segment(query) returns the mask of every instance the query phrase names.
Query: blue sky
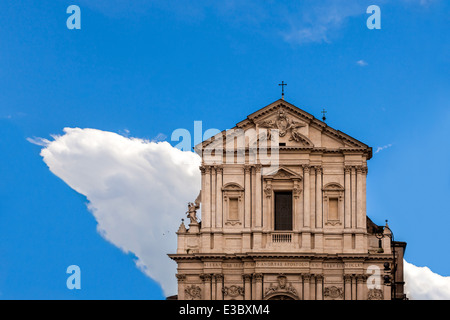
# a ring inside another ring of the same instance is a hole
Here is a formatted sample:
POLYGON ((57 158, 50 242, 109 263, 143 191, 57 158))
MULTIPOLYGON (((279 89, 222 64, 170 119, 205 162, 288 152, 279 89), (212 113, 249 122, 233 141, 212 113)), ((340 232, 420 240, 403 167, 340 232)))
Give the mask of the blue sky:
POLYGON ((161 134, 167 137, 177 128, 193 129, 194 120, 203 120, 203 128, 229 129, 249 114, 280 98, 280 81, 287 82, 285 99, 319 118, 322 107, 327 109, 327 123, 379 150, 369 162, 367 208, 369 217, 380 225, 388 218, 397 240, 407 241, 406 261, 450 277, 450 258, 446 253, 450 241, 448 196, 450 192, 449 146, 450 126, 450 54, 448 2, 436 0, 370 1, 206 1, 133 1, 132 6, 126 1, 8 1, 0 1, 0 228, 0 299, 111 299, 159 299, 164 297, 160 286, 135 267, 133 254, 126 254, 98 234, 96 221, 86 208, 87 200, 50 171, 40 155, 41 147, 29 142, 27 138, 39 137, 50 139, 52 134, 62 134, 65 127, 92 128, 150 140, 161 134), (82 272, 82 290, 67 290, 65 269, 72 264, 80 265, 82 272), (75 3, 81 7, 81 30, 68 30, 66 7, 75 3), (381 9, 381 30, 368 30, 366 7, 377 3, 381 9))

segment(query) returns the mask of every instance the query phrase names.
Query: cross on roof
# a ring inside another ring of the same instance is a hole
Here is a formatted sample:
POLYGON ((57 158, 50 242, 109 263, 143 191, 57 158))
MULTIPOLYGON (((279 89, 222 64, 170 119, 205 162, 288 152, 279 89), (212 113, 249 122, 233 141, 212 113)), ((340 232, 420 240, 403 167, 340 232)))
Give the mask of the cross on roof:
POLYGON ((325 123, 326 118, 325 113, 326 115, 327 111, 326 112, 324 108, 321 112, 323 114, 322 119, 325 123))
POLYGON ((282 99, 284 99, 284 86, 288 85, 286 84, 283 80, 281 84, 277 84, 282 87, 282 99))

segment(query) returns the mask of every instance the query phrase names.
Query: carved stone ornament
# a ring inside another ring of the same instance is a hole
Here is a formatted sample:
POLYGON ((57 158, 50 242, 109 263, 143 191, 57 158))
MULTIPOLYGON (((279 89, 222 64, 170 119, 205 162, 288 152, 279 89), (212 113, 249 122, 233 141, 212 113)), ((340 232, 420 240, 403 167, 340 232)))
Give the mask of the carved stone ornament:
POLYGON ((267 184, 265 188, 264 187, 264 192, 266 196, 266 197, 270 198, 272 195, 272 185, 268 183, 267 184))
POLYGON ((338 299, 343 298, 343 289, 339 287, 333 286, 329 287, 326 287, 324 290, 324 297, 330 298, 331 299, 338 299))
POLYGON ((380 289, 372 288, 374 289, 369 289, 368 294, 368 300, 383 300, 383 291, 384 290, 380 289))
POLYGON ((230 220, 226 222, 225 225, 229 225, 233 226, 237 225, 241 225, 243 224, 239 221, 235 220, 230 220))
POLYGON ((289 141, 294 140, 297 142, 300 142, 307 146, 313 146, 311 142, 304 136, 298 132, 298 129, 307 125, 305 124, 288 118, 286 112, 281 106, 278 110, 278 114, 276 120, 266 120, 258 125, 263 128, 267 128, 267 140, 271 139, 271 134, 270 129, 277 129, 280 137, 284 137, 288 133, 290 133, 289 141))
POLYGON ((201 299, 201 289, 200 287, 195 285, 190 285, 192 286, 188 286, 185 290, 185 293, 187 298, 192 300, 197 299, 201 299))
POLYGON ((212 277, 212 275, 210 274, 200 274, 200 279, 204 282, 210 282, 212 277))
POLYGON ((198 223, 196 214, 198 209, 200 208, 200 204, 198 200, 196 200, 195 203, 189 202, 188 205, 188 211, 186 212, 187 216, 190 220, 191 225, 192 224, 196 224, 198 223))
POLYGON ((232 298, 234 298, 238 296, 244 295, 244 288, 239 286, 231 285, 233 286, 227 287, 222 288, 224 296, 228 296, 232 298))
POLYGON ((285 292, 290 293, 294 295, 298 295, 296 290, 292 285, 287 282, 287 277, 283 275, 281 275, 277 277, 278 284, 274 287, 272 283, 265 291, 266 296, 277 292, 285 292))
POLYGON ((177 277, 178 282, 184 282, 186 278, 186 275, 184 274, 176 274, 176 279, 177 277))

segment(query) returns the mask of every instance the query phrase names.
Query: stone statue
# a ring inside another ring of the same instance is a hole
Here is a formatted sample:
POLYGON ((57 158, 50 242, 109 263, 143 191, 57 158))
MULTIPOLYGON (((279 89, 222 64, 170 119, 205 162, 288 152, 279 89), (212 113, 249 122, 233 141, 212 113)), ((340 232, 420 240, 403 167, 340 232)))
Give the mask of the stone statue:
POLYGON ((201 207, 197 199, 195 202, 196 203, 189 202, 188 205, 188 211, 186 212, 187 216, 190 220, 191 225, 192 224, 195 224, 199 222, 197 220, 196 211, 201 207))

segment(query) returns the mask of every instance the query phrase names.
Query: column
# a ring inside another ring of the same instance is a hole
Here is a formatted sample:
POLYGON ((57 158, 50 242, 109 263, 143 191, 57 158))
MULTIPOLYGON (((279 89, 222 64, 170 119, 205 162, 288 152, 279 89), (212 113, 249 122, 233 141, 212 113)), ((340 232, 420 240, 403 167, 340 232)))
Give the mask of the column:
POLYGON ((254 204, 255 212, 254 216, 255 220, 254 225, 255 230, 253 232, 253 245, 252 249, 258 250, 262 248, 262 213, 261 198, 262 194, 261 181, 261 164, 257 164, 255 167, 255 183, 254 190, 255 194, 254 198, 255 206, 254 204))
POLYGON ((255 199, 256 195, 256 190, 255 186, 256 182, 256 170, 254 166, 252 166, 251 179, 251 184, 252 188, 251 193, 252 191, 251 198, 251 205, 252 209, 251 220, 251 225, 253 229, 256 225, 256 203, 255 199))
POLYGON ((323 300, 323 275, 317 275, 316 278, 316 287, 317 285, 316 292, 317 292, 316 296, 316 300, 323 300))
MULTIPOLYGON (((274 221, 273 216, 270 214, 273 212, 272 205, 272 178, 267 178, 269 179, 265 179, 264 196, 264 201, 265 203, 263 211, 263 230, 268 231, 273 230, 274 226, 273 227, 274 221)), ((295 215, 294 217, 294 227, 295 225, 295 215)), ((295 202, 294 205, 294 209, 292 210, 295 210, 295 202)))
POLYGON ((356 172, 355 167, 352 167, 351 172, 351 204, 352 220, 351 224, 353 229, 357 228, 356 227, 356 172))
POLYGON ((345 174, 345 200, 344 198, 345 204, 345 215, 344 224, 345 228, 351 228, 351 184, 350 179, 351 167, 349 166, 345 166, 344 170, 345 174))
POLYGON ((310 205, 310 165, 304 165, 304 174, 303 178, 304 182, 304 187, 303 196, 304 194, 303 204, 304 230, 302 233, 302 250, 311 250, 311 231, 310 227, 311 227, 310 221, 311 216, 310 205))
POLYGON ((255 282, 255 297, 251 298, 254 300, 262 300, 262 284, 263 276, 261 273, 257 273, 253 275, 253 278, 255 282))
POLYGON ((383 289, 383 299, 386 300, 391 300, 392 298, 392 289, 391 285, 382 285, 383 289))
POLYGON ((362 166, 358 166, 356 169, 356 214, 357 228, 365 228, 362 224, 362 170, 363 170, 362 166))
POLYGON ((244 199, 245 203, 244 216, 245 216, 244 221, 244 228, 250 228, 251 226, 251 216, 252 212, 251 207, 251 166, 249 165, 245 165, 244 168, 244 178, 245 182, 244 191, 244 199))
POLYGON ((255 203, 256 201, 255 208, 256 212, 255 216, 256 220, 255 225, 256 228, 261 228, 262 226, 262 218, 261 197, 262 193, 261 184, 261 166, 262 165, 258 164, 255 167, 255 203))
POLYGON ((201 171, 202 169, 202 208, 201 212, 202 218, 202 229, 208 230, 211 226, 211 222, 210 217, 211 214, 210 209, 210 192, 211 194, 210 186, 211 174, 210 176, 211 171, 210 166, 202 166, 201 171))
POLYGON ((364 229, 366 227, 367 222, 366 201, 366 180, 368 172, 368 168, 367 167, 363 167, 362 176, 362 225, 364 229))
POLYGON ((309 165, 305 165, 303 166, 304 172, 304 177, 303 175, 304 185, 304 193, 303 191, 304 197, 304 212, 303 210, 304 218, 304 226, 306 227, 310 227, 310 175, 310 167, 309 165))
POLYGON ((352 298, 351 278, 351 275, 347 274, 345 274, 344 277, 344 299, 347 300, 351 300, 352 298))
POLYGON ((315 275, 311 275, 310 282, 310 300, 316 300, 316 279, 315 275))
POLYGON ((210 187, 211 193, 210 197, 211 201, 211 226, 213 230, 216 228, 216 180, 216 170, 215 166, 211 166, 211 189, 210 187))
POLYGON ((303 293, 304 289, 304 285, 303 274, 300 274, 299 276, 300 284, 298 292, 298 296, 300 300, 304 300, 304 298, 302 297, 304 297, 303 293))
POLYGON ((215 300, 223 300, 223 291, 222 293, 223 285, 223 274, 216 274, 214 275, 216 284, 216 289, 215 300))
POLYGON ((322 167, 317 165, 316 170, 316 199, 315 197, 316 203, 316 225, 317 231, 315 234, 315 248, 316 252, 323 252, 323 208, 322 175, 322 167))
POLYGON ((354 275, 352 275, 352 285, 351 296, 351 300, 356 300, 357 297, 356 296, 357 287, 356 286, 356 276, 354 275))
POLYGON ((316 168, 316 227, 318 228, 322 228, 323 226, 322 199, 322 169, 319 165, 316 168))
POLYGON ((186 275, 182 274, 176 274, 176 276, 178 284, 178 300, 185 300, 185 283, 186 275))
POLYGON ((363 275, 358 275, 356 279, 357 281, 357 300, 364 300, 364 290, 365 276, 363 275))
POLYGON ((252 192, 251 179, 252 165, 245 165, 244 168, 244 226, 244 232, 242 236, 243 246, 243 250, 246 251, 250 250, 251 246, 251 237, 250 232, 252 217, 252 192))
POLYGON ((221 166, 217 166, 216 169, 217 178, 216 179, 216 227, 221 228, 223 227, 223 214, 222 203, 222 199, 223 173, 223 167, 221 166))
POLYGON ((251 292, 251 274, 245 274, 243 275, 244 287, 244 299, 246 300, 250 300, 252 299, 251 292))
POLYGON ((311 275, 309 274, 303 274, 303 299, 306 300, 310 300, 310 283, 311 275))
POLYGON ((310 220, 311 218, 310 223, 311 228, 315 228, 316 226, 316 197, 315 199, 316 191, 316 171, 314 166, 313 166, 311 167, 310 168, 310 220))
POLYGON ((203 299, 206 300, 211 300, 211 275, 209 274, 201 274, 200 277, 203 283, 203 293, 204 291, 203 299))

